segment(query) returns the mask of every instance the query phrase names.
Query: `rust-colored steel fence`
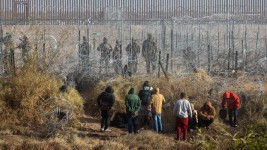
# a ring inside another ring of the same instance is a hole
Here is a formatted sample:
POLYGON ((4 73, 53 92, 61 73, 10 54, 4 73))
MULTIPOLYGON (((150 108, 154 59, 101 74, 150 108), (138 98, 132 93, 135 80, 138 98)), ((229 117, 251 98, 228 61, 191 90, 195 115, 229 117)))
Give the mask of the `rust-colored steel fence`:
POLYGON ((4 24, 25 24, 29 23, 36 24, 42 23, 51 24, 80 24, 87 20, 127 20, 136 21, 140 23, 145 20, 158 20, 165 19, 165 20, 184 17, 198 19, 203 19, 207 18, 210 20, 239 20, 266 21, 267 17, 267 0, 0 0, 0 17, 4 24))

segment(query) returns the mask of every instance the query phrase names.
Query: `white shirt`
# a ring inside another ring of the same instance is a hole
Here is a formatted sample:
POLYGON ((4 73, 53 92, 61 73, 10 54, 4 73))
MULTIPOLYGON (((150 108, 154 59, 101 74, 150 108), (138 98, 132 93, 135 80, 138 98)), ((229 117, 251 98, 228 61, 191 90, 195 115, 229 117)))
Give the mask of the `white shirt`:
POLYGON ((181 100, 177 100, 175 103, 173 113, 176 116, 182 118, 188 118, 188 116, 192 117, 192 111, 191 106, 189 101, 185 99, 179 99, 181 100))

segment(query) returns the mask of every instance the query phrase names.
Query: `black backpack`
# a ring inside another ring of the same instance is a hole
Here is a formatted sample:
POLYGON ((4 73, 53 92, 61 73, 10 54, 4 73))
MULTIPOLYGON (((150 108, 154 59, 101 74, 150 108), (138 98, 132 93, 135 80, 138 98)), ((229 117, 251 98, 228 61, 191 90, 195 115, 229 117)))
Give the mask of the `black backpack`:
POLYGON ((125 127, 127 124, 127 117, 126 113, 117 112, 114 117, 112 121, 111 120, 110 125, 118 128, 125 128, 125 127))
POLYGON ((147 105, 150 104, 152 91, 150 90, 142 90, 139 92, 139 96, 141 100, 141 104, 143 105, 147 105))

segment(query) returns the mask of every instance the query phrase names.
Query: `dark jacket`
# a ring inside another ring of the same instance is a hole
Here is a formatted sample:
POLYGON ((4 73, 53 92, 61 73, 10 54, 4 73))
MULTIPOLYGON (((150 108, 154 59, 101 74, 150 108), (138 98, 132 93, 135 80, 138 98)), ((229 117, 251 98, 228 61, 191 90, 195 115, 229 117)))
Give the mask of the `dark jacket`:
POLYGON ((131 88, 128 93, 128 94, 125 99, 126 111, 127 114, 137 114, 137 112, 139 112, 141 106, 141 102, 140 98, 136 95, 136 91, 135 88, 131 88))
POLYGON ((112 108, 115 102, 115 96, 113 94, 114 91, 113 90, 111 87, 107 87, 105 91, 103 92, 98 96, 97 101, 98 107, 102 110, 108 109, 108 110, 112 108))

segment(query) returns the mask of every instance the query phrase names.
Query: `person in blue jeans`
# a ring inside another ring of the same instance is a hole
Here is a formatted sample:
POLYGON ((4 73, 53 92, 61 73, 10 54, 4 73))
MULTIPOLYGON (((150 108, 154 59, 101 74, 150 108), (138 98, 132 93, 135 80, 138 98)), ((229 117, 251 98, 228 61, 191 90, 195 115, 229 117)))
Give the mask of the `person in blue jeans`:
POLYGON ((224 108, 225 108, 225 104, 227 104, 228 113, 229 117, 229 122, 230 126, 234 127, 238 127, 237 122, 238 109, 240 108, 241 103, 240 99, 235 93, 231 92, 226 92, 223 94, 223 98, 221 103, 221 107, 224 108))
POLYGON ((163 95, 159 93, 159 88, 155 88, 154 93, 152 96, 151 102, 152 110, 153 123, 154 127, 154 131, 158 132, 158 133, 162 132, 163 128, 162 127, 162 119, 161 121, 162 105, 164 101, 165 103, 165 99, 163 95))
POLYGON ((125 99, 126 110, 128 121, 128 133, 133 133, 131 132, 137 133, 139 132, 138 121, 138 113, 140 109, 141 105, 141 101, 136 92, 135 88, 132 87, 129 91, 128 94, 125 99))
POLYGON ((154 131, 155 131, 159 133, 162 132, 163 129, 162 124, 161 114, 153 114, 152 117, 153 115, 153 119, 154 131))

